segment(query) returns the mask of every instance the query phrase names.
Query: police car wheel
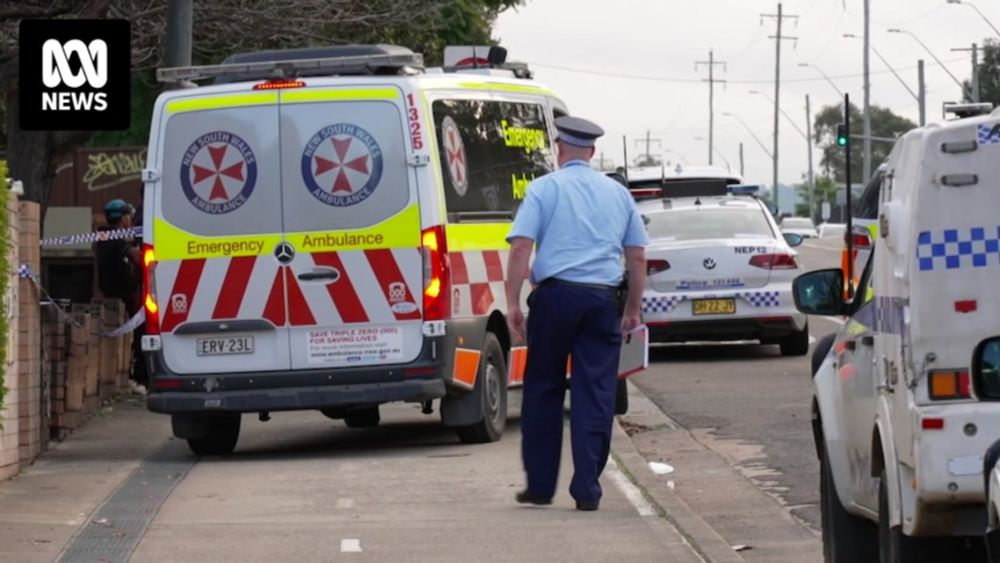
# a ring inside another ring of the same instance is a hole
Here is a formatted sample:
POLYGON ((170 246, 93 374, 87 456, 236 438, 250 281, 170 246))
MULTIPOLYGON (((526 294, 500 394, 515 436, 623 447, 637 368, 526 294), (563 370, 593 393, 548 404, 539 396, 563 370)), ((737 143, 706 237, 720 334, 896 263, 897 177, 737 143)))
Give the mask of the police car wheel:
POLYGON ((505 357, 499 341, 493 333, 487 333, 484 341, 479 370, 473 392, 477 394, 482 402, 483 419, 476 423, 455 428, 462 443, 485 443, 497 441, 501 438, 506 425, 507 413, 507 390, 505 374, 507 373, 505 357))
POLYGON ((345 423, 348 428, 373 428, 379 425, 380 419, 379 406, 374 406, 357 409, 353 409, 347 412, 344 418, 345 423))
POLYGON ((851 514, 843 506, 836 492, 832 471, 825 455, 821 459, 821 478, 820 489, 823 551, 825 563, 875 563, 879 560, 878 528, 869 521, 851 514))
POLYGON ((802 330, 794 333, 780 340, 779 344, 780 350, 782 356, 803 356, 808 353, 809 345, 809 333, 808 322, 802 330))
POLYGON ((238 413, 234 415, 216 415, 206 416, 204 436, 200 438, 191 438, 187 440, 190 449, 196 456, 219 455, 226 455, 233 452, 238 441, 241 423, 241 417, 238 413))
POLYGON ((622 415, 627 414, 629 406, 628 395, 628 387, 626 379, 620 379, 617 381, 615 402, 615 415, 622 415))

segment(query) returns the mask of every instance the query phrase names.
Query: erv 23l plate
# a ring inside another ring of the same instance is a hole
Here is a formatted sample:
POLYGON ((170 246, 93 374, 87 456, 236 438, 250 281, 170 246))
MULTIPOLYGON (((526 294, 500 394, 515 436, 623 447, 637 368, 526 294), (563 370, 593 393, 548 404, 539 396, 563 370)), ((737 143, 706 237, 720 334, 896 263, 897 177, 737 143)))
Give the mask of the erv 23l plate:
POLYGON ((200 338, 196 339, 196 352, 198 356, 214 356, 235 355, 254 354, 254 340, 253 336, 229 336, 223 337, 200 338))

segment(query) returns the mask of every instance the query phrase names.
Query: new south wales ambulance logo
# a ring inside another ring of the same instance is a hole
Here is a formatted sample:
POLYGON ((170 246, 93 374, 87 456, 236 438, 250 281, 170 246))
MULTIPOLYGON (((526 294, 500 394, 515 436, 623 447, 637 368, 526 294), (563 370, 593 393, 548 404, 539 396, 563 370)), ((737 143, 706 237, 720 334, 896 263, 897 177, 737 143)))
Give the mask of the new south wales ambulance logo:
POLYGON ((456 124, 451 117, 447 116, 442 121, 441 126, 442 136, 447 165, 453 188, 459 196, 463 196, 467 193, 468 185, 466 153, 462 137, 456 124))
POLYGON ((181 185, 186 196, 196 208, 204 212, 214 214, 224 214, 234 211, 247 202, 254 189, 257 176, 257 167, 255 155, 245 140, 235 134, 223 131, 215 131, 201 136, 188 147, 183 156, 180 173, 181 185))
POLYGON ((380 182, 383 170, 383 153, 372 135, 362 128, 349 123, 339 123, 323 128, 310 138, 305 147, 302 158, 301 169, 304 182, 312 195, 325 204, 340 207, 353 206, 367 199, 375 190, 380 182))

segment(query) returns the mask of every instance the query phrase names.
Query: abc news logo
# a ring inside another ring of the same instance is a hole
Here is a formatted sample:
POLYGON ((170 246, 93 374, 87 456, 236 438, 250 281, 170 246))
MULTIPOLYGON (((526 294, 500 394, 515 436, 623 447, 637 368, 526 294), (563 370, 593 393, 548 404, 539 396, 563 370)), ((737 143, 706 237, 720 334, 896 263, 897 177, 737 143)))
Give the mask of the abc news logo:
POLYGON ((20 24, 20 126, 26 130, 125 130, 130 126, 130 58, 131 54, 129 22, 122 20, 23 20, 20 24))

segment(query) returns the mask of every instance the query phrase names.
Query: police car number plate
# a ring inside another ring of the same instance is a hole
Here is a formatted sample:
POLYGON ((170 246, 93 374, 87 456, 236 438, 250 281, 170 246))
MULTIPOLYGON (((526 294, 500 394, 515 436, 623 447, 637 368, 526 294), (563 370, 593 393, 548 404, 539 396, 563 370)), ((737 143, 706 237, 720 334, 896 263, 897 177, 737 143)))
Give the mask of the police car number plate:
POLYGON ((214 356, 229 355, 252 354, 254 351, 254 340, 253 336, 234 336, 230 337, 223 337, 201 338, 196 339, 196 351, 198 356, 214 356))
POLYGON ((707 315, 730 314, 735 314, 736 310, 735 303, 735 299, 731 298, 725 299, 697 299, 692 301, 693 315, 707 315))

